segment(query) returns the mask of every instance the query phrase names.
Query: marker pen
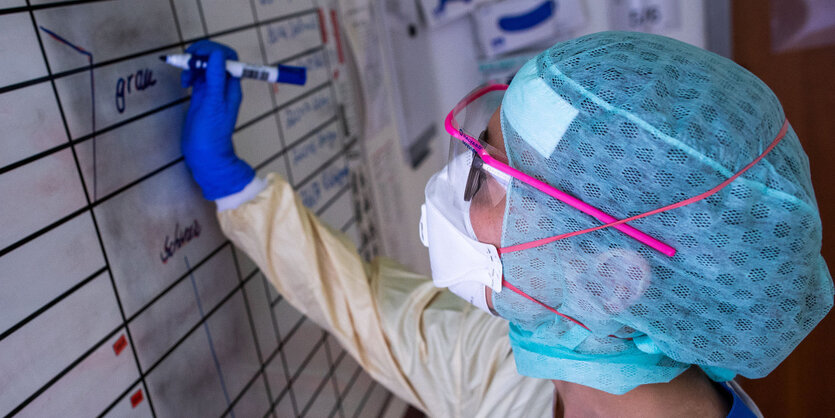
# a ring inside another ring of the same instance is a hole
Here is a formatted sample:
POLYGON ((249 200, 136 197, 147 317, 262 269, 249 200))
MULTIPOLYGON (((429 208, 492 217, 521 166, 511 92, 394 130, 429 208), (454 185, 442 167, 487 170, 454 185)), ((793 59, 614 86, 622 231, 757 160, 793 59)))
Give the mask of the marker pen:
MULTIPOLYGON (((226 70, 229 75, 239 78, 247 78, 276 83, 286 83, 300 85, 304 85, 306 81, 306 69, 303 67, 280 65, 280 64, 275 67, 249 64, 236 61, 226 60, 226 70)), ((201 55, 181 54, 174 54, 159 56, 160 60, 168 64, 182 69, 201 70, 205 71, 208 64, 208 56, 201 55)))

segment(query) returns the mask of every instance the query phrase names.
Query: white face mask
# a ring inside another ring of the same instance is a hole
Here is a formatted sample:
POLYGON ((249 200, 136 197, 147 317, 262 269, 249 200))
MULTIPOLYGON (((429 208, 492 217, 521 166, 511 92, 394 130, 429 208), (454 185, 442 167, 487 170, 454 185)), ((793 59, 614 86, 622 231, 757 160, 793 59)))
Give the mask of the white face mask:
POLYGON ((469 204, 462 204, 464 184, 454 185, 449 180, 448 170, 468 169, 469 167, 463 159, 456 158, 449 166, 435 174, 428 182, 425 190, 426 202, 421 208, 420 233, 421 241, 429 250, 433 282, 436 287, 447 287, 454 293, 480 309, 492 314, 487 306, 485 285, 499 293, 502 288, 502 265, 497 249, 493 245, 482 243, 477 240, 470 221, 469 204))

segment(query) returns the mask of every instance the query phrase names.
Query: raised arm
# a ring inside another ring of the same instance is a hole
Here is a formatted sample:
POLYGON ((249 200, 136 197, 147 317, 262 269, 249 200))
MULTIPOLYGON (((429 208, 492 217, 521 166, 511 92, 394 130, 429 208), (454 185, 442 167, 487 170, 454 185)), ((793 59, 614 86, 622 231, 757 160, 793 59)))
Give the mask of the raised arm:
POLYGON ((264 180, 255 177, 252 169, 235 155, 231 139, 241 98, 239 81, 227 77, 223 69, 223 59, 235 59, 234 50, 208 42, 199 42, 188 49, 210 57, 206 74, 184 73, 183 84, 193 86, 192 101, 183 135, 183 152, 187 164, 205 196, 218 204, 220 223, 225 234, 252 258, 280 294, 292 305, 333 335, 368 373, 401 398, 424 410, 431 416, 539 416, 550 411, 552 385, 548 382, 521 377, 516 373, 509 346, 506 322, 483 313, 445 290, 437 289, 428 278, 406 271, 391 260, 379 259, 370 264, 364 263, 356 249, 345 236, 325 226, 306 208, 288 183, 275 174, 264 180))

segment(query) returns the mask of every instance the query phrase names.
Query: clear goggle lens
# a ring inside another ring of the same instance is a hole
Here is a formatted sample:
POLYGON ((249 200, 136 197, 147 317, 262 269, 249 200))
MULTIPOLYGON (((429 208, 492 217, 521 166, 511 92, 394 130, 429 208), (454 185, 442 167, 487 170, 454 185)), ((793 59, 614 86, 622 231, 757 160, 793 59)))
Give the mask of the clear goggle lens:
MULTIPOLYGON (((454 185, 463 185, 463 189, 456 199, 462 199, 461 203, 484 206, 496 206, 504 203, 507 188, 511 177, 486 163, 477 152, 477 150, 458 138, 451 136, 449 163, 447 167, 450 180, 454 185)), ((458 126, 460 134, 477 143, 493 158, 506 163, 507 159, 504 150, 494 146, 496 138, 489 138, 487 127, 500 105, 505 90, 496 90, 481 95, 454 114, 454 121, 458 126)), ((495 119, 495 127, 492 131, 494 135, 500 134, 500 127, 495 119)), ((476 91, 484 88, 480 87, 476 91)))

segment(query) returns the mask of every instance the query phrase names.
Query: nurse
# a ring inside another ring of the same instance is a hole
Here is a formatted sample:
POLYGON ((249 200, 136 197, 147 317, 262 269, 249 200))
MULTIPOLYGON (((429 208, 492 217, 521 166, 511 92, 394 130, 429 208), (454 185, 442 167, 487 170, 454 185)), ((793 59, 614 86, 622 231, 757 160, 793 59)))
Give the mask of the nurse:
POLYGON ((732 379, 739 374, 753 379, 770 373, 832 308, 833 284, 820 250, 822 232, 806 157, 776 97, 759 79, 727 59, 669 38, 641 33, 603 32, 556 44, 525 64, 509 86, 489 84, 473 91, 452 110, 444 123, 453 138, 449 163, 428 182, 419 233, 430 251, 432 281, 381 257, 366 265, 346 238, 321 224, 280 176, 256 177, 253 170, 235 155, 231 140, 241 96, 239 81, 225 76, 223 60, 237 58, 231 49, 201 40, 188 52, 211 55, 206 74, 183 73, 183 83, 194 87, 181 145, 185 160, 206 198, 217 202, 221 226, 231 241, 248 253, 286 300, 332 334, 370 374, 399 396, 432 416, 758 416, 758 410, 732 379))

